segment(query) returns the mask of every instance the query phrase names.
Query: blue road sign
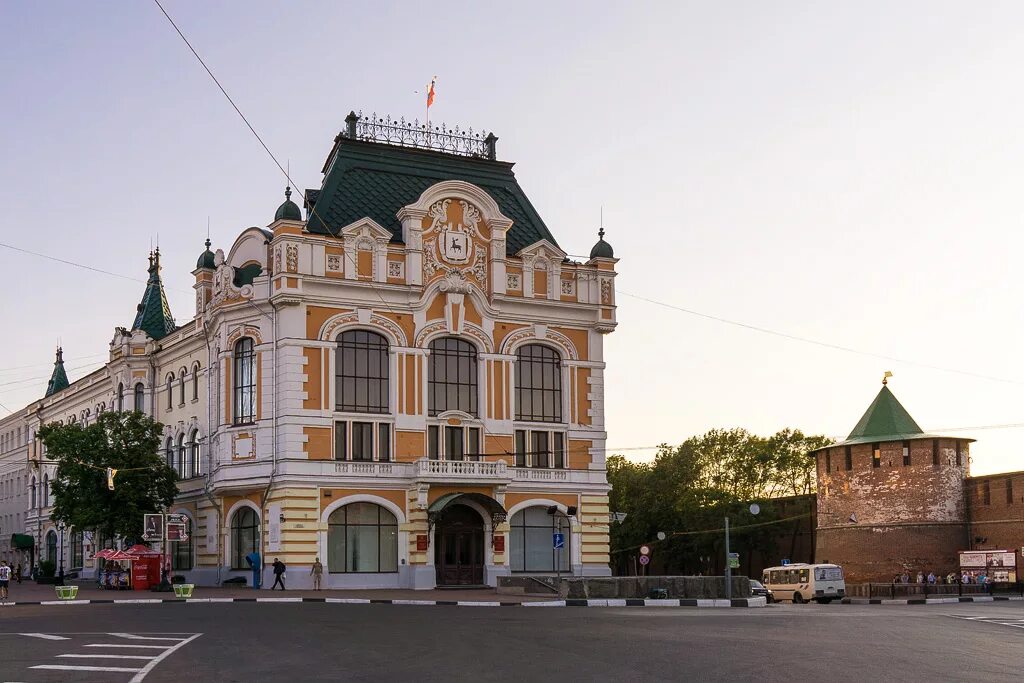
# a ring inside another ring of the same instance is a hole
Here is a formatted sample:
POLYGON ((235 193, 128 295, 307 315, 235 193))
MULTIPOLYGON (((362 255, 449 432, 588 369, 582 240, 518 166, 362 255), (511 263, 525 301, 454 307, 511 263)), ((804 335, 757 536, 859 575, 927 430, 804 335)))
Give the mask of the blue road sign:
POLYGON ((553 533, 553 549, 563 549, 565 545, 565 537, 563 533, 553 533))
POLYGON ((781 564, 783 566, 787 566, 790 564, 790 560, 788 559, 782 559, 781 564))

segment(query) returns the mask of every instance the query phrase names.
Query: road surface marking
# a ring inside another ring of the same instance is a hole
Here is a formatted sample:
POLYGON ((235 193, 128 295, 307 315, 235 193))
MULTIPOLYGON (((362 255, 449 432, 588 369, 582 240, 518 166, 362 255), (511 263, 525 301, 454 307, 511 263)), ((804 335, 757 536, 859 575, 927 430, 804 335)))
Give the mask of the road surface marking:
POLYGON ((102 659, 120 659, 143 660, 152 660, 156 656, 132 655, 102 654, 59 654, 57 658, 102 659))
POLYGON ((164 645, 147 645, 125 644, 88 644, 83 647, 110 648, 124 649, 128 648, 141 649, 167 649, 178 646, 164 645))
POLYGON ((170 648, 147 664, 144 668, 131 679, 129 683, 141 683, 147 674, 162 661, 176 651, 202 635, 203 634, 199 633, 194 635, 170 648))
POLYGON ((126 639, 141 640, 163 640, 182 641, 186 639, 185 637, 157 636, 146 636, 127 633, 110 633, 109 635, 126 639))
MULTIPOLYGON (((33 669, 55 670, 72 671, 86 671, 109 672, 138 673, 144 670, 137 668, 115 667, 86 666, 68 665, 37 665, 29 668, 33 669)), ((134 677, 132 680, 136 680, 134 677)))
POLYGON ((51 640, 68 640, 69 638, 63 636, 41 633, 22 633, 18 635, 51 640))

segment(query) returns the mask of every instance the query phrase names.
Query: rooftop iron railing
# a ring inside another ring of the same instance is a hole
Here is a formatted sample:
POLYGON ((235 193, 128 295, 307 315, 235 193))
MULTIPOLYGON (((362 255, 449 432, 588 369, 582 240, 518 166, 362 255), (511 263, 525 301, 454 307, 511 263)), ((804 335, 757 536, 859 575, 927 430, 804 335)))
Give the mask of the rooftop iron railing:
POLYGON ((393 118, 389 115, 378 116, 375 112, 369 115, 352 111, 345 119, 346 127, 341 136, 351 139, 382 143, 406 147, 433 150, 463 156, 495 160, 497 137, 492 133, 484 131, 475 131, 471 128, 449 127, 443 123, 438 124, 430 121, 421 122, 417 119, 408 121, 404 118, 393 118))

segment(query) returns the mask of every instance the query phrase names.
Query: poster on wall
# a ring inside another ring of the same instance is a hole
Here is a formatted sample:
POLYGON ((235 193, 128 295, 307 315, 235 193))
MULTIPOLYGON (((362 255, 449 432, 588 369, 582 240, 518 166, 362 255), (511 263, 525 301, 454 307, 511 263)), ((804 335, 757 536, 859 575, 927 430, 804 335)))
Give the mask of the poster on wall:
POLYGON ((960 552, 960 566, 961 572, 967 574, 973 581, 983 574, 990 580, 997 583, 1008 582, 1013 582, 1017 581, 1016 562, 1016 555, 1015 551, 999 550, 989 551, 966 551, 960 552))

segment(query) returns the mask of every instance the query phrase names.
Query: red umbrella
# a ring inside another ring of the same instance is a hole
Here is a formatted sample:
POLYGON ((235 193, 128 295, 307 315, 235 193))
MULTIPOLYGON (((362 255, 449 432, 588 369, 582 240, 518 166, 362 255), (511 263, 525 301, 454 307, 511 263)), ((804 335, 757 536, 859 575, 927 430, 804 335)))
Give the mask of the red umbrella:
POLYGON ((94 554, 94 559, 108 559, 111 554, 116 550, 107 548, 99 551, 94 554))
POLYGON ((121 550, 117 550, 106 556, 106 559, 110 561, 131 561, 140 559, 137 555, 130 554, 121 550))
POLYGON ((137 544, 126 550, 129 553, 139 556, 155 556, 160 554, 160 553, 142 544, 137 544))

